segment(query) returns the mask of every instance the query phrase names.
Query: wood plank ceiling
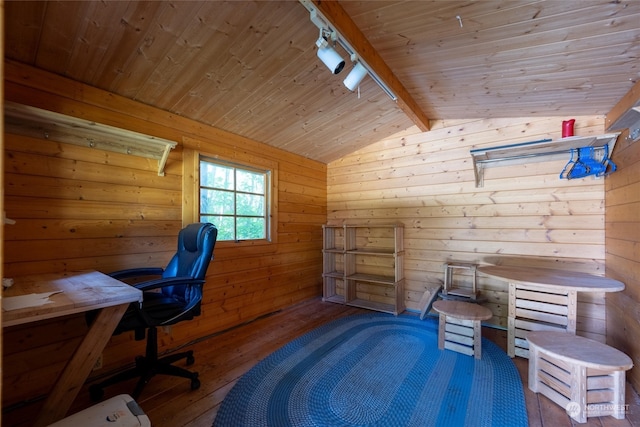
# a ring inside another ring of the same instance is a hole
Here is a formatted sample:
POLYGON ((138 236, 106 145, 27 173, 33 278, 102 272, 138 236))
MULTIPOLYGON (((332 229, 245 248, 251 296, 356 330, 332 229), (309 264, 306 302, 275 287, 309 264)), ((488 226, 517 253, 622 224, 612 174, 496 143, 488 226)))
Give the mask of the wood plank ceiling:
MULTIPOLYGON (((316 56, 317 29, 310 21, 308 12, 298 1, 140 1, 41 2, 5 1, 5 58, 26 63, 153 106, 326 163, 400 131, 418 132, 412 120, 367 76, 356 93, 349 92, 341 83, 352 65, 348 64, 339 76, 332 75, 316 56)), ((640 77, 640 1, 579 0, 517 1, 345 1, 340 4, 429 119, 591 115, 607 113, 640 77)))

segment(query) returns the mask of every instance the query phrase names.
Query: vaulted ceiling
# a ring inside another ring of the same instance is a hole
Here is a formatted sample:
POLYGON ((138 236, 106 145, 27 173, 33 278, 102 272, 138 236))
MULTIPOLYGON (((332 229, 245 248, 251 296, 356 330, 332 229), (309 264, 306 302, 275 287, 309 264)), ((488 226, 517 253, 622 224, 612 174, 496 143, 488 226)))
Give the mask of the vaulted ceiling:
POLYGON ((396 103, 368 76, 353 93, 341 83, 351 67, 346 53, 338 48, 348 64, 340 75, 333 75, 316 56, 319 29, 311 22, 308 10, 297 1, 93 1, 5 1, 5 58, 28 64, 325 163, 398 132, 425 126, 406 105, 414 101, 414 113, 429 119, 559 116, 606 114, 640 77, 640 1, 538 0, 422 1, 340 1, 342 32, 365 37, 363 57, 375 55, 391 72, 380 77, 396 79, 406 93, 396 103))

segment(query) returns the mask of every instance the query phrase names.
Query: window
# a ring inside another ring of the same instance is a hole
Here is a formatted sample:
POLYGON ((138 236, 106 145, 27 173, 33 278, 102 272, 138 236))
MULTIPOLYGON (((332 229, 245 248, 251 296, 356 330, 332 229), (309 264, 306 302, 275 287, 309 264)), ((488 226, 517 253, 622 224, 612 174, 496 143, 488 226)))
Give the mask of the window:
POLYGON ((182 203, 182 226, 201 221, 210 221, 218 227, 218 242, 215 248, 256 248, 257 253, 272 253, 277 250, 278 230, 278 162, 264 156, 260 156, 202 140, 193 139, 185 136, 183 140, 182 185, 183 194, 182 203))
POLYGON ((218 241, 224 241, 271 240, 270 213, 271 171, 240 165, 211 158, 200 156, 199 169, 199 217, 201 222, 212 222, 218 227, 218 241))

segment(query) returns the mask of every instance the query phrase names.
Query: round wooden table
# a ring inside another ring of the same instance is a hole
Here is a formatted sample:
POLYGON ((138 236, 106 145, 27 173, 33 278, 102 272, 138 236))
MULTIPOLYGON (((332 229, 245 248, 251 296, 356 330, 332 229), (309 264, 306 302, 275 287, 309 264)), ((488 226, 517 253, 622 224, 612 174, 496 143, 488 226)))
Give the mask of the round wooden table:
POLYGON ((439 323, 438 345, 439 349, 448 349, 469 355, 473 355, 477 359, 481 359, 481 321, 490 319, 493 315, 490 309, 477 304, 461 301, 445 300, 440 300, 433 303, 433 309, 440 314, 439 323))

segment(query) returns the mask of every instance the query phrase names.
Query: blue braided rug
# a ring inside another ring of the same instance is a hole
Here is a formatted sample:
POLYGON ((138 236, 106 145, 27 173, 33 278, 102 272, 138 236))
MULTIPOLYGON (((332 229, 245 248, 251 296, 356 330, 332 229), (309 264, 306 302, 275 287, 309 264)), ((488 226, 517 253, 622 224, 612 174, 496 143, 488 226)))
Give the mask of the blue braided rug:
POLYGON ((527 426, 528 422, 522 385, 517 369, 507 354, 491 341, 482 339, 482 360, 447 350, 441 352, 437 347, 437 321, 433 319, 421 320, 412 316, 395 316, 378 313, 373 313, 342 318, 322 326, 293 341, 264 359, 241 378, 224 399, 214 423, 215 427, 356 426, 457 426, 527 426))

